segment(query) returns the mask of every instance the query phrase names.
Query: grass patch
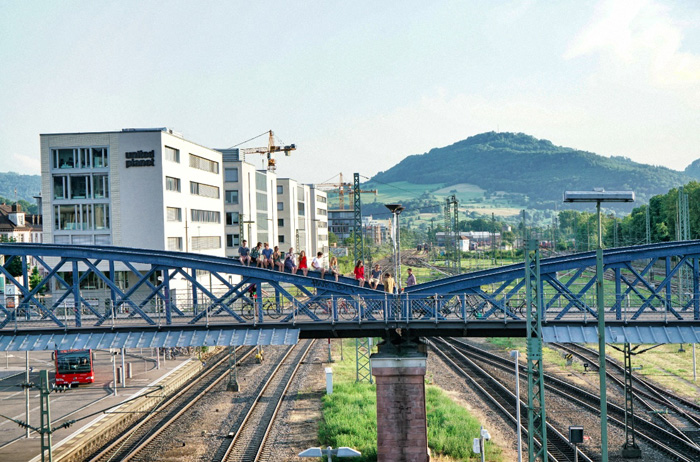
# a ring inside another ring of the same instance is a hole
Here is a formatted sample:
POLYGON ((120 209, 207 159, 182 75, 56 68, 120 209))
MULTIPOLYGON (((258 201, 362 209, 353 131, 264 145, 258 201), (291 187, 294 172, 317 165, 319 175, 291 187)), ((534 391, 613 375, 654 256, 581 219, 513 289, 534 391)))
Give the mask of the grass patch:
MULTIPOLYGON (((372 462, 377 460, 377 439, 376 386, 365 383, 355 383, 355 342, 352 338, 343 340, 344 360, 340 360, 339 345, 335 342, 333 356, 336 361, 333 365, 334 379, 334 393, 323 397, 323 419, 319 426, 318 438, 321 446, 349 446, 361 452, 362 456, 353 460, 360 462, 372 462)), ((428 443, 433 455, 441 456, 440 460, 476 461, 480 458, 471 452, 471 440, 479 435, 480 425, 479 421, 468 413, 466 409, 451 399, 445 392, 434 386, 426 386, 426 402, 428 429, 428 443)), ((502 462, 503 458, 499 447, 487 441, 486 452, 489 461, 502 462)))

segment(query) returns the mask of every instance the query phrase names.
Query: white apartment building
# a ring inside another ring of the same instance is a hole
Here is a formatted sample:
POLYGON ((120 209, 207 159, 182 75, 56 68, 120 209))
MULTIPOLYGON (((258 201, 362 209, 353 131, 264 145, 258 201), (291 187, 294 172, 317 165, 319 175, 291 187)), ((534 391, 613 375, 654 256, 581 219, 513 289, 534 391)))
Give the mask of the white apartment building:
POLYGON ((314 256, 319 251, 327 253, 328 245, 326 193, 315 189, 308 185, 300 184, 296 181, 288 178, 279 178, 277 182, 277 223, 279 227, 279 241, 280 250, 287 251, 290 247, 294 247, 296 252, 304 250, 308 256, 314 256))
POLYGON ((42 203, 44 243, 129 246, 162 250, 175 250, 196 252, 219 256, 225 256, 223 219, 224 215, 222 161, 221 153, 186 140, 172 130, 158 129, 126 129, 116 132, 41 134, 42 203))
POLYGON ((238 248, 242 240, 247 240, 250 248, 258 242, 268 242, 272 246, 277 245, 278 239, 277 197, 276 174, 265 170, 256 170, 253 165, 240 159, 238 149, 220 149, 223 155, 224 175, 224 197, 226 249, 226 257, 238 257, 238 248))

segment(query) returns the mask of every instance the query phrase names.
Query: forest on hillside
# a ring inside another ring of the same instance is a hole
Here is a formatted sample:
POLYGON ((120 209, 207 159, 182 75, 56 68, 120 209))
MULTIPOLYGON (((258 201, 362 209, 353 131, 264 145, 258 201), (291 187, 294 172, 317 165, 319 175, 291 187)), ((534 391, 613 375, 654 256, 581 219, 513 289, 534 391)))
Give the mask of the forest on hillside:
MULTIPOLYGON (((549 140, 542 140, 523 134, 489 132, 471 137, 446 147, 433 149, 428 153, 409 156, 393 167, 376 175, 368 182, 387 183, 402 181, 419 184, 435 184, 452 185, 468 183, 478 186, 490 193, 500 191, 523 194, 527 197, 524 208, 554 208, 554 204, 560 204, 563 192, 567 190, 590 190, 595 187, 601 187, 607 190, 634 190, 639 201, 646 202, 651 197, 696 179, 688 174, 696 171, 689 168, 688 173, 675 171, 668 168, 637 163, 625 157, 605 157, 592 153, 553 145, 549 140)), ((615 207, 629 212, 631 206, 615 207)))

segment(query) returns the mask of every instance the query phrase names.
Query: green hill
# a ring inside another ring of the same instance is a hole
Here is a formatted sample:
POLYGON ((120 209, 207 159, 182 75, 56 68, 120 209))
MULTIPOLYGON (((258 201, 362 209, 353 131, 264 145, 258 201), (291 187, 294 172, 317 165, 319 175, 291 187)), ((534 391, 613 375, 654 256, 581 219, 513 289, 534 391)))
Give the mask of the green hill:
MULTIPOLYGON (((590 190, 597 186, 609 190, 633 190, 636 194, 638 203, 647 201, 651 196, 664 193, 673 188, 687 183, 696 178, 688 173, 680 172, 663 167, 641 164, 624 157, 605 157, 589 152, 556 146, 547 140, 541 140, 525 134, 489 132, 473 136, 449 146, 433 149, 427 153, 409 156, 387 171, 378 173, 368 182, 369 186, 400 182, 405 182, 420 185, 442 185, 442 191, 449 190, 452 185, 472 185, 485 190, 487 196, 502 193, 508 194, 515 205, 531 208, 554 208, 555 204, 561 204, 563 192, 567 190, 590 190)), ((624 206, 619 209, 631 210, 632 206, 624 206)))
POLYGON ((32 198, 41 192, 41 175, 23 175, 13 172, 0 172, 0 196, 9 201, 15 201, 15 190, 18 199, 22 199, 32 203, 36 201, 32 198))

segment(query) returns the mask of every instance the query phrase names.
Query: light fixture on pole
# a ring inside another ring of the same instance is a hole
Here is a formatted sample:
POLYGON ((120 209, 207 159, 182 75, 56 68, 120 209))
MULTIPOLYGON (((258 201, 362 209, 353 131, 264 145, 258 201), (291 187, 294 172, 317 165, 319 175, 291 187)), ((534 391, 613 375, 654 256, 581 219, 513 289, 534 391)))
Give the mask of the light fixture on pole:
POLYGON ((315 447, 307 449, 298 454, 299 457, 313 457, 317 458, 327 456, 328 462, 332 462, 332 456, 341 457, 357 457, 362 456, 360 452, 348 447, 341 447, 334 449, 329 445, 325 450, 319 447, 315 447))
POLYGON ((515 377, 516 399, 516 421, 517 443, 518 462, 522 462, 522 436, 521 425, 520 402, 519 374, 519 350, 512 350, 510 353, 511 358, 514 358, 515 364, 515 377))
POLYGON ((605 325, 605 313, 603 283, 603 261, 601 207, 601 202, 632 202, 636 199, 633 191, 605 191, 601 189, 596 189, 592 191, 565 191, 563 201, 567 203, 596 203, 598 226, 598 243, 596 253, 596 291, 598 322, 599 356, 599 374, 601 409, 601 462, 608 462, 607 406, 606 385, 605 325))
POLYGON ((400 292, 401 284, 401 276, 400 247, 400 238, 399 215, 405 208, 400 204, 385 204, 385 206, 394 216, 394 225, 395 229, 394 238, 394 270, 395 274, 397 291, 400 292))

